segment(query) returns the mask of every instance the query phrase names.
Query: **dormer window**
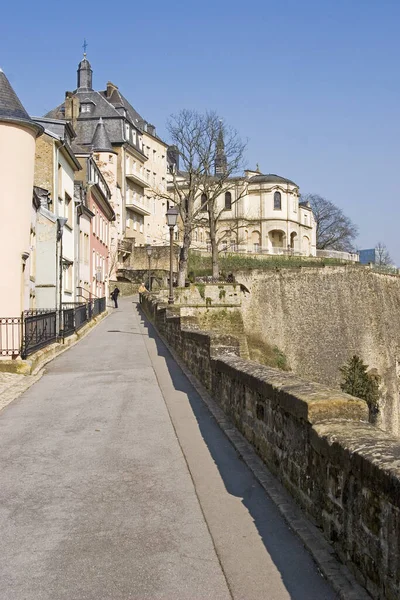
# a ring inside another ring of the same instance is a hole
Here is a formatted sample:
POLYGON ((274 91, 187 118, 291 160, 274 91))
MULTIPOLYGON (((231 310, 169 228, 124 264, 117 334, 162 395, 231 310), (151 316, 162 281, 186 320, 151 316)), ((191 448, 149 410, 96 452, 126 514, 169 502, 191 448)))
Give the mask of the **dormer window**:
POLYGON ((90 103, 81 103, 81 113, 88 113, 92 112, 92 104, 90 103))
POLYGON ((129 140, 130 129, 129 124, 125 124, 125 136, 126 140, 129 140))

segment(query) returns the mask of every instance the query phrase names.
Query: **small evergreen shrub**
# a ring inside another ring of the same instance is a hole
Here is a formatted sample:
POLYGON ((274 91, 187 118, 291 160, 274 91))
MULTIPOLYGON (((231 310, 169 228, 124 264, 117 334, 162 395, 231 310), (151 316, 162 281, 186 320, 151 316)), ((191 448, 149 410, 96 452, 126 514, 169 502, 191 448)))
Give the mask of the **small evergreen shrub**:
POLYGON ((367 371, 369 365, 365 365, 359 356, 355 355, 339 370, 343 376, 343 381, 340 386, 342 391, 366 401, 369 407, 370 421, 374 421, 379 411, 379 401, 380 395, 379 390, 379 386, 381 378, 378 374, 367 371))

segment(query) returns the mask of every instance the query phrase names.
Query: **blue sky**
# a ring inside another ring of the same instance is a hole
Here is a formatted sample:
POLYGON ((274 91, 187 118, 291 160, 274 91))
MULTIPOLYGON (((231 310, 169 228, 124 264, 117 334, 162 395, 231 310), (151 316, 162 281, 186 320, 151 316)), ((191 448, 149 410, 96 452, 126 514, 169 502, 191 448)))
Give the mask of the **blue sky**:
POLYGON ((147 120, 155 124, 160 135, 166 137, 165 124, 170 114, 186 108, 215 110, 248 141, 247 160, 249 167, 259 163, 263 172, 276 173, 296 181, 303 193, 319 193, 338 205, 359 227, 358 248, 370 248, 380 241, 385 242, 395 262, 400 265, 399 223, 400 219, 398 175, 400 121, 399 36, 400 2, 392 0, 287 0, 242 2, 219 0, 192 3, 151 0, 142 4, 86 1, 72 4, 48 2, 7 3, 2 9, 3 28, 0 43, 0 64, 30 114, 41 115, 61 102, 66 91, 76 88, 76 68, 81 57, 84 36, 88 42, 88 56, 94 72, 94 88, 103 90, 108 80, 118 85, 134 106, 147 120))

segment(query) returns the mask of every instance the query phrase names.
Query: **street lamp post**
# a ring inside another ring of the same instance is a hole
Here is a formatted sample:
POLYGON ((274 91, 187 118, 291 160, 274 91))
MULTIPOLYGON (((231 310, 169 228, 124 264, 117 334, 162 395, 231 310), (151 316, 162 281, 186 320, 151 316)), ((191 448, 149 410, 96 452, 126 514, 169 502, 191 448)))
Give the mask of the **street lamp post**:
POLYGON ((146 250, 148 258, 148 290, 151 291, 151 262, 152 248, 149 244, 146 248, 146 250))
POLYGON ((172 207, 167 210, 166 216, 167 220, 167 224, 169 228, 170 234, 170 274, 169 289, 169 293, 168 304, 174 304, 173 283, 173 237, 174 227, 176 226, 178 217, 178 210, 176 207, 172 207))
POLYGON ((62 329, 62 290, 63 268, 63 233, 64 227, 68 220, 67 218, 61 217, 57 217, 57 241, 60 242, 59 249, 59 334, 62 329))

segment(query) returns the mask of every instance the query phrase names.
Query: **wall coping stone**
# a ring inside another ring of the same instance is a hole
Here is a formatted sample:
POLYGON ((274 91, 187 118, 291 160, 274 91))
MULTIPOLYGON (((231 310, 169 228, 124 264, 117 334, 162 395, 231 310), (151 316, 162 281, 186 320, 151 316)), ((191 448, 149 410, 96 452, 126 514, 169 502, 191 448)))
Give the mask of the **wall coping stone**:
POLYGON ((314 425, 310 435, 310 443, 318 453, 344 465, 350 460, 354 469, 365 483, 369 483, 374 488, 378 488, 390 497, 391 504, 395 499, 395 504, 400 510, 400 440, 384 431, 369 423, 361 423, 338 420, 332 420, 314 425))
POLYGON ((233 356, 227 357, 215 359, 217 369, 228 374, 253 388, 256 387, 260 392, 260 399, 265 401, 265 398, 280 406, 289 413, 311 424, 336 418, 354 421, 363 421, 368 422, 369 411, 366 402, 339 391, 328 388, 320 384, 303 380, 294 374, 282 371, 233 356))

